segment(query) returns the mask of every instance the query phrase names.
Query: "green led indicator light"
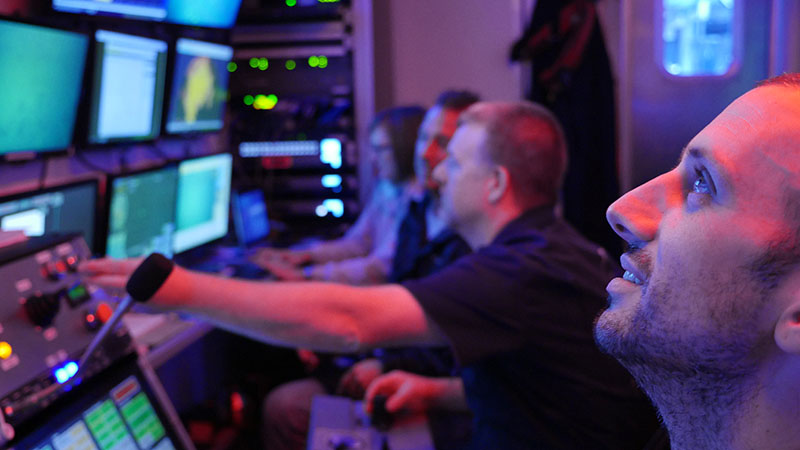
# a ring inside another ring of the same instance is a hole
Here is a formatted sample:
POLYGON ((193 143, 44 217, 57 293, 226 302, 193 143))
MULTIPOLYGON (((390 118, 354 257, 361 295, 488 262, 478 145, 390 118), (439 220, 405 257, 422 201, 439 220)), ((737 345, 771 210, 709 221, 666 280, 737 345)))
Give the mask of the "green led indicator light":
POLYGON ((264 70, 265 70, 269 67, 269 63, 267 58, 263 58, 263 57, 258 59, 258 68, 263 71, 264 70))
POLYGON ((244 101, 243 99, 245 105, 249 106, 253 104, 255 99, 254 98, 253 96, 248 94, 244 97, 244 101))
POLYGON ((316 56, 310 56, 308 59, 308 63, 310 67, 317 67, 319 63, 319 58, 316 56))
POLYGON ((292 7, 296 5, 297 1, 298 0, 286 0, 285 2, 287 6, 292 7))
POLYGON ((295 61, 290 59, 285 62, 285 66, 287 70, 294 70, 296 67, 296 63, 295 61))
POLYGON ((259 59, 254 57, 252 58, 250 58, 249 63, 250 67, 253 68, 257 68, 259 64, 259 59))
POLYGON ((328 64, 328 60, 326 56, 319 56, 318 61, 318 67, 321 68, 326 68, 328 64))
POLYGON ((227 70, 232 73, 233 72, 234 72, 237 70, 238 66, 235 62, 229 62, 227 66, 227 70))
POLYGON ((267 95, 260 94, 255 96, 253 106, 256 110, 270 110, 274 108, 278 101, 277 96, 273 94, 267 95))

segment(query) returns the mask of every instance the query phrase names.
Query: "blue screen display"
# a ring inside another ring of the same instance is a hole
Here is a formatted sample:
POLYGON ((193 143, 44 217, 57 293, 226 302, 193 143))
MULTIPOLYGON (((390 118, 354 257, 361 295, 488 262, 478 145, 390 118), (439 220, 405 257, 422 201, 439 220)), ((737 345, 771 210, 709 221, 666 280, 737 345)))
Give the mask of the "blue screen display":
POLYGON ((0 155, 20 151, 49 151, 66 149, 72 141, 88 45, 88 37, 77 33, 0 20, 0 121, 0 155))
POLYGON ((196 0, 167 0, 167 16, 166 21, 186 25, 221 28, 231 28, 236 20, 241 3, 241 0, 205 0, 201 3, 196 0))

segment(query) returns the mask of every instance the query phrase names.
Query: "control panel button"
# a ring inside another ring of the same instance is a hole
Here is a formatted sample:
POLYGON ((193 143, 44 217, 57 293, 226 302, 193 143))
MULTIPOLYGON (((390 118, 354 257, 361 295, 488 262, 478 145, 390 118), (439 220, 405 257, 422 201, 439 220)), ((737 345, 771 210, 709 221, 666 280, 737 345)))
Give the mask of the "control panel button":
POLYGON ((77 272, 77 270, 80 260, 77 255, 69 255, 62 260, 65 264, 68 272, 73 273, 77 272))
POLYGON ((75 307, 85 302, 91 298, 91 296, 86 285, 80 282, 77 282, 69 288, 62 291, 62 294, 65 298, 71 307, 75 307))
POLYGON ((1 342, 0 343, 0 359, 5 360, 12 356, 13 351, 11 345, 7 342, 3 341, 1 342))

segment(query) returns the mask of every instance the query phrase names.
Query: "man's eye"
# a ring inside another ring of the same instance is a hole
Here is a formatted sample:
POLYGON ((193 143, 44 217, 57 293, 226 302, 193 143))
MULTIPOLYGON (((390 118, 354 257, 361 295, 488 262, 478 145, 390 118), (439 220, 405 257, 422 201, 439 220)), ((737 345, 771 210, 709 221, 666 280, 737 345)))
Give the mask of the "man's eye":
POLYGON ((707 175, 704 170, 696 169, 695 172, 695 180, 692 187, 693 192, 701 194, 712 194, 712 188, 710 184, 710 181, 707 177, 707 175))

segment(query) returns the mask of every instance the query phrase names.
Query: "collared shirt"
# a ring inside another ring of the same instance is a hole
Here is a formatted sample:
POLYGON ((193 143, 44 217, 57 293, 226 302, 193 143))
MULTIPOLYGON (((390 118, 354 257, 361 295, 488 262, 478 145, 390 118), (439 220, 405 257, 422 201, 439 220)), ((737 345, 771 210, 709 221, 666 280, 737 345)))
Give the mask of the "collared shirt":
POLYGON ((581 236, 548 208, 531 209, 508 224, 489 245, 461 259, 434 275, 404 284, 448 339, 460 364, 468 402, 475 416, 474 448, 611 449, 640 449, 658 425, 647 397, 637 389, 631 376, 614 360, 597 349, 593 337, 593 320, 605 306, 605 286, 617 270, 601 249, 581 236))

